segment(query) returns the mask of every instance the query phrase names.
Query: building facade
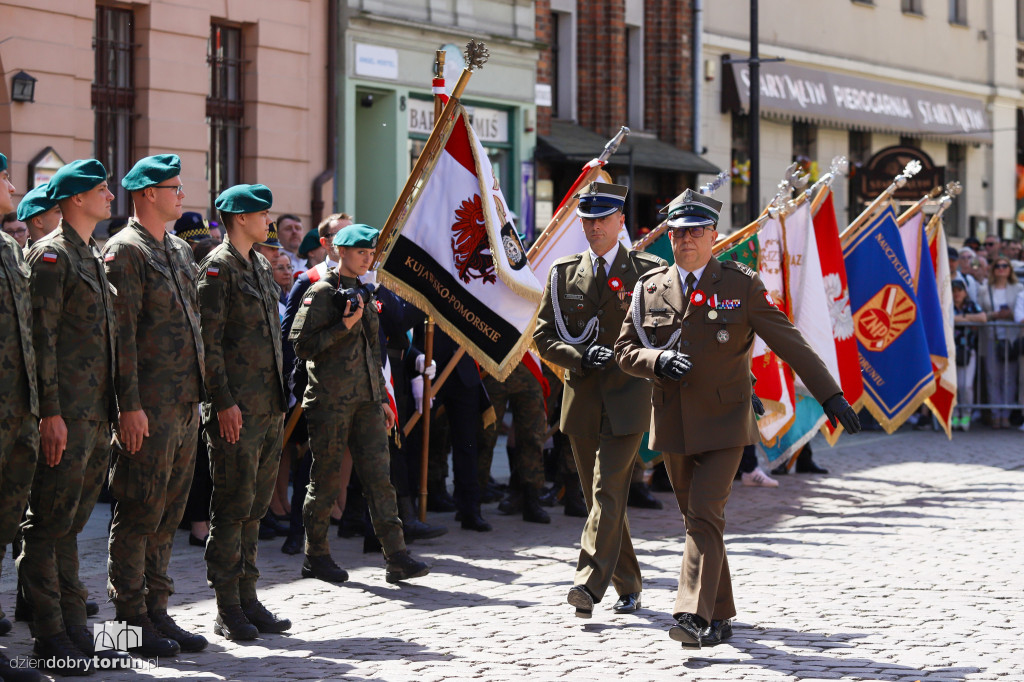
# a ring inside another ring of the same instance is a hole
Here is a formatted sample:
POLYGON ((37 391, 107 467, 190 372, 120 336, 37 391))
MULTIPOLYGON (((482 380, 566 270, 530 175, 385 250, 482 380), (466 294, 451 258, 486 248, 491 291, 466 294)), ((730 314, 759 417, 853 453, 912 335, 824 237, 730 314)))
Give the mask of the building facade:
POLYGON ((115 214, 131 213, 130 198, 119 187, 119 180, 138 158, 157 153, 175 153, 181 156, 186 208, 212 217, 214 197, 225 187, 242 182, 267 184, 275 194, 274 212, 290 212, 310 221, 331 202, 333 173, 327 137, 328 87, 328 27, 332 9, 329 0, 141 0, 134 2, 39 0, 31 3, 0 1, 0 67, 5 83, 0 99, 0 148, 12 162, 12 177, 20 195, 47 178, 62 164, 78 158, 99 157, 111 174, 115 214))
MULTIPOLYGON (((951 235, 1015 234, 1016 197, 1022 74, 1013 71, 1021 55, 1019 2, 969 3, 963 0, 836 0, 826 3, 780 0, 760 4, 760 57, 786 60, 761 64, 760 193, 762 205, 772 197, 787 165, 798 160, 813 174, 826 171, 831 157, 846 154, 852 165, 851 178, 834 186, 839 216, 853 217, 877 191, 880 177, 892 170, 878 152, 889 149, 889 161, 917 154, 934 165, 905 198, 910 202, 938 182, 960 180, 964 191, 947 213, 946 228, 951 235)), ((751 219, 746 172, 749 155, 749 65, 741 61, 749 56, 749 0, 706 0, 702 3, 701 139, 712 162, 734 168, 732 193, 722 193, 737 228, 751 219)))
POLYGON ((482 69, 474 73, 461 99, 469 112, 473 128, 487 151, 510 207, 520 216, 532 209, 533 153, 536 137, 535 72, 538 55, 533 0, 343 0, 339 20, 337 114, 337 173, 336 202, 364 223, 383 226, 433 126, 432 77, 437 49, 446 50, 446 86, 450 93, 465 63, 461 53, 470 37, 485 42, 491 56, 482 69))
POLYGON ((631 186, 627 207, 627 224, 634 235, 659 223, 658 211, 683 189, 708 180, 719 168, 694 152, 695 88, 693 46, 699 35, 694 20, 694 0, 537 0, 537 38, 543 45, 537 68, 538 140, 537 158, 536 225, 542 229, 576 178, 583 164, 600 154, 606 142, 624 125, 632 131, 606 168, 613 181, 631 186))

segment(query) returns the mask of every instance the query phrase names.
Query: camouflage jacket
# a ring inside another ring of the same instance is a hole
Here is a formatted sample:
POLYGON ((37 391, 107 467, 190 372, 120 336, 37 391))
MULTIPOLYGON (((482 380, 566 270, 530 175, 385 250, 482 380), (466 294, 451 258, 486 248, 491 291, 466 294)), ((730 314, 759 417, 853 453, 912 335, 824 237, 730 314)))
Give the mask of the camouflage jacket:
POLYGON ((298 357, 306 362, 309 379, 303 398, 303 409, 339 406, 351 401, 388 401, 382 371, 382 359, 378 332, 379 324, 377 307, 374 300, 365 302, 361 320, 348 330, 342 322, 342 313, 332 300, 335 291, 340 288, 356 287, 359 283, 357 279, 340 276, 336 269, 330 269, 326 278, 315 283, 305 294, 289 335, 298 357))
POLYGON ((107 277, 118 291, 114 304, 118 326, 117 353, 117 397, 121 412, 152 406, 201 401, 204 396, 204 355, 198 310, 196 282, 198 271, 187 243, 168 233, 158 242, 133 218, 124 229, 108 241, 103 252, 107 277))
POLYGON ((28 251, 27 260, 31 270, 31 287, 33 314, 33 335, 37 358, 40 417, 60 415, 67 418, 109 421, 116 420, 115 383, 115 352, 116 326, 113 308, 113 290, 107 279, 95 241, 91 237, 87 245, 69 224, 62 221, 59 228, 34 244, 28 251))
POLYGON ((32 343, 30 290, 29 285, 30 272, 18 243, 5 232, 0 237, 0 383, 5 393, 5 399, 0 402, 0 419, 23 417, 29 414, 38 416, 39 408, 36 380, 35 356, 32 343))
POLYGON ((282 343, 278 310, 278 294, 280 290, 274 279, 269 261, 250 248, 249 261, 245 259, 226 236, 224 242, 213 250, 202 263, 198 288, 206 370, 206 388, 209 402, 204 408, 220 411, 239 404, 243 414, 265 414, 269 412, 283 412, 288 408, 283 375, 282 343))

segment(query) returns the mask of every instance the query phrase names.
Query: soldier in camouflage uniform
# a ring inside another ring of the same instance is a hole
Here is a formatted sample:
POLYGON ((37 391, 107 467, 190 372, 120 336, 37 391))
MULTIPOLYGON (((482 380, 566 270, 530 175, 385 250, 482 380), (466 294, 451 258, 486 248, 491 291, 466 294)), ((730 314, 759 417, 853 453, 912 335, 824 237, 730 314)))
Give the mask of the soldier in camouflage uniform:
POLYGON ((118 326, 117 392, 119 417, 113 445, 110 490, 116 500, 109 545, 108 592, 114 603, 118 619, 142 628, 142 645, 137 652, 147 656, 170 656, 182 651, 199 651, 207 645, 205 638, 180 629, 167 613, 167 603, 174 586, 167 572, 174 533, 182 517, 194 469, 199 419, 198 403, 204 398, 204 359, 196 292, 197 270, 188 244, 165 231, 165 225, 181 216, 180 159, 175 155, 158 155, 140 160, 120 183, 131 193, 136 213, 127 226, 105 244, 104 261, 108 278, 117 290, 115 309, 118 326))
POLYGON ((252 247, 266 238, 273 193, 264 185, 237 185, 222 192, 215 202, 228 235, 202 263, 198 289, 206 366, 207 401, 202 406, 213 487, 211 501, 211 526, 205 554, 209 584, 215 591, 218 612, 214 632, 232 640, 252 640, 261 632, 282 633, 291 627, 290 621, 273 616, 257 599, 256 584, 260 574, 255 565, 260 521, 270 505, 281 455, 284 414, 287 404, 282 367, 282 352, 277 307, 278 291, 269 262, 252 247))
POLYGON ((306 539, 303 577, 314 577, 330 582, 344 582, 349 576, 331 558, 327 538, 331 508, 340 491, 340 461, 346 445, 350 447, 353 463, 363 488, 375 534, 382 545, 387 562, 386 580, 391 583, 428 574, 427 565, 412 558, 406 548, 394 490, 391 482, 387 431, 394 427, 395 417, 390 409, 383 378, 378 315, 375 302, 357 295, 357 306, 339 296, 339 291, 360 286, 359 279, 371 265, 378 235, 374 228, 358 224, 345 227, 336 234, 333 242, 339 249, 340 263, 306 292, 289 336, 298 357, 306 362, 309 378, 302 404, 307 415, 313 461, 303 511, 306 539))
POLYGON ((25 524, 23 551, 17 562, 20 582, 34 610, 30 627, 35 638, 35 654, 40 660, 78 660, 63 668, 89 667, 88 655, 121 658, 124 654, 93 651, 93 638, 85 623, 87 590, 79 579, 77 537, 91 515, 109 465, 111 423, 116 417, 114 381, 115 327, 112 295, 92 233, 98 221, 109 218, 112 196, 107 187, 107 172, 99 160, 79 160, 62 167, 48 183, 48 198, 61 204, 64 219, 56 230, 33 244, 26 257, 32 273, 33 338, 36 352, 40 410, 40 461, 35 471, 25 524))
POLYGON ((547 429, 544 388, 525 363, 520 362, 503 382, 489 375, 484 377, 484 384, 495 411, 496 420, 494 424, 481 430, 479 437, 479 454, 480 488, 484 489, 490 469, 497 437, 498 425, 502 423, 507 405, 512 409, 515 438, 515 450, 509 453, 512 476, 510 483, 510 499, 520 498, 508 506, 513 514, 520 505, 524 521, 539 523, 550 523, 550 517, 540 504, 539 497, 545 483, 543 463, 543 443, 547 429))
MULTIPOLYGON (((36 381, 35 355, 32 343, 32 321, 29 281, 30 273, 18 244, 12 237, 0 231, 0 383, 6 396, 0 403, 0 563, 4 557, 6 546, 14 540, 25 508, 37 456, 38 440, 37 420, 39 409, 36 381)), ((12 196, 16 189, 10 181, 7 157, 0 152, 0 213, 13 211, 12 196)), ((0 653, 0 679, 43 679, 36 671, 12 668, 6 656, 0 653)), ((0 609, 0 635, 8 633, 13 626, 0 609)))

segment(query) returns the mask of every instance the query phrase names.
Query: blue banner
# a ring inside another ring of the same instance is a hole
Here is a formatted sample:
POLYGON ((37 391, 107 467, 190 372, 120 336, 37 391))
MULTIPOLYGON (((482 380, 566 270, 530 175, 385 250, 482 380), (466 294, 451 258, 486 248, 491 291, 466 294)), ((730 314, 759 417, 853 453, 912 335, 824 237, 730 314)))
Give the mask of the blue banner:
POLYGON ((940 368, 944 367, 945 362, 948 357, 943 314, 938 292, 934 268, 928 241, 925 221, 921 221, 920 250, 918 273, 916 281, 916 295, 919 304, 929 351, 932 358, 940 368))
POLYGON ((802 394, 798 391, 796 395, 795 414, 794 420, 790 428, 778 437, 774 446, 765 446, 763 440, 761 444, 766 454, 770 468, 781 462, 785 462, 804 445, 811 440, 818 431, 825 418, 822 406, 813 398, 802 394))
POLYGON ((893 207, 889 205, 843 249, 848 279, 850 300, 865 392, 865 405, 887 431, 892 434, 935 390, 929 346, 921 307, 916 296, 914 275, 909 271, 893 207))

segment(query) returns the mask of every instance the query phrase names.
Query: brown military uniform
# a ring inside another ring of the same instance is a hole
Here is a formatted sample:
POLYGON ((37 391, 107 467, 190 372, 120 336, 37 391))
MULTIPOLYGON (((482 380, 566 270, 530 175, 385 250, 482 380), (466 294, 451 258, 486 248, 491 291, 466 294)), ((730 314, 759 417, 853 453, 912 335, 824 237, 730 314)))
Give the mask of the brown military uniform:
POLYGON ((46 637, 62 632, 66 626, 85 626, 87 590, 78 577, 77 537, 90 517, 109 466, 111 424, 116 418, 114 376, 116 327, 113 308, 114 292, 106 277, 97 245, 91 237, 87 243, 64 221, 58 229, 34 244, 26 256, 32 271, 33 336, 36 348, 41 418, 61 416, 67 428, 67 445, 59 463, 54 468, 43 462, 35 469, 27 519, 23 525, 24 550, 18 561, 19 579, 33 606, 34 620, 31 628, 35 637, 46 637))
POLYGON ((626 506, 630 477, 640 442, 650 420, 650 382, 627 375, 612 362, 602 369, 583 369, 582 357, 591 340, 569 341, 585 332, 591 320, 596 320, 597 336, 593 343, 612 347, 628 309, 630 292, 641 275, 664 264, 663 260, 647 253, 628 251, 619 244, 608 274, 609 286, 599 289, 590 251, 559 259, 552 265, 558 296, 558 314, 553 303, 550 277, 545 293, 534 338, 542 358, 566 368, 560 427, 570 439, 587 504, 590 511, 581 539, 581 550, 574 583, 585 586, 600 601, 611 581, 619 596, 642 591, 640 569, 629 536, 626 506), (610 286, 617 277, 618 291, 610 286), (565 331, 559 328, 559 316, 565 331))
POLYGON ((35 354, 32 342, 32 319, 29 283, 30 271, 24 260, 20 246, 12 237, 0 231, 0 386, 4 387, 5 398, 0 403, 0 563, 4 557, 6 546, 14 540, 24 512, 35 467, 38 447, 38 423, 39 404, 37 391, 35 354))
POLYGON ((255 584, 260 575, 256 563, 259 524, 270 505, 281 453, 284 415, 287 405, 282 366, 282 346, 277 302, 278 292, 269 261, 250 248, 247 261, 227 237, 203 260, 198 288, 205 355, 208 401, 202 405, 213 487, 210 512, 210 534, 205 553, 210 584, 221 607, 256 598, 255 584), (221 437, 217 413, 237 405, 242 413, 242 427, 239 440, 231 444, 221 437))
POLYGON ((691 355, 693 369, 678 382, 655 377, 655 363, 662 351, 644 345, 629 316, 623 323, 615 351, 620 368, 632 375, 654 380, 651 448, 663 452, 679 507, 685 518, 687 536, 674 614, 693 613, 707 620, 732 618, 736 614, 724 544, 724 510, 744 446, 757 442, 759 435, 751 406, 750 351, 755 333, 799 374, 816 399, 821 402, 842 391, 823 363, 784 314, 768 301, 766 289, 757 274, 745 266, 731 261, 723 263, 711 258, 695 287, 710 299, 717 296, 718 308, 686 302, 677 266, 655 269, 643 277, 637 307, 650 345, 665 345, 676 331, 681 333, 672 349, 691 355))
POLYGON ((104 260, 107 276, 118 292, 114 302, 118 329, 117 398, 120 412, 145 409, 150 433, 137 453, 127 453, 115 433, 109 488, 117 500, 109 544, 108 591, 122 620, 165 608, 174 583, 167 573, 174 533, 183 513, 193 473, 198 431, 198 402, 204 398, 204 358, 196 291, 197 269, 187 242, 166 233, 158 242, 134 219, 104 246, 104 260))

